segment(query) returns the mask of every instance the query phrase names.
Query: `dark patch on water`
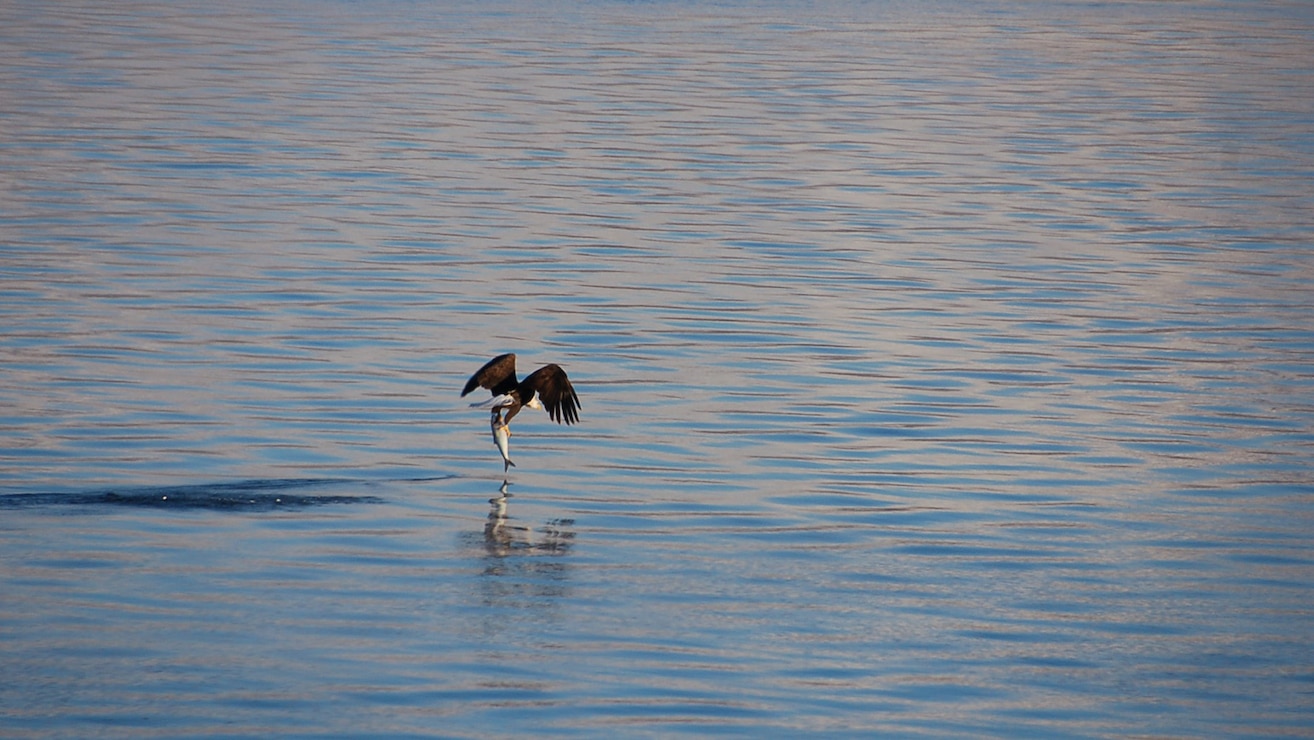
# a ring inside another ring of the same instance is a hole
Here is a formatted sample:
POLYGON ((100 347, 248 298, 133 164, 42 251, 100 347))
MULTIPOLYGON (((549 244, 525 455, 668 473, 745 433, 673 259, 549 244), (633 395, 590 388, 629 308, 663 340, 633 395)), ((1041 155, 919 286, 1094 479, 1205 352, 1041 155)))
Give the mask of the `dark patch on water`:
POLYGON ((318 494, 293 493, 298 490, 339 486, 353 481, 337 479, 309 479, 263 479, 205 484, 153 487, 112 488, 85 492, 51 493, 31 493, 0 495, 0 508, 15 508, 53 506, 97 506, 102 505, 159 508, 258 511, 339 504, 383 503, 383 498, 370 495, 318 494))

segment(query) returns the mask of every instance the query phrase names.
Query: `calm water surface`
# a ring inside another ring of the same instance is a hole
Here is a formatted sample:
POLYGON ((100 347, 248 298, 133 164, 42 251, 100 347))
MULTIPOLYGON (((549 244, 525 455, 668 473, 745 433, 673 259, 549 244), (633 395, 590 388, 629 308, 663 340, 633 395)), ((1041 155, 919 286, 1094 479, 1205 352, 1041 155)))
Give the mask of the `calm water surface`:
POLYGON ((19 3, 0 7, 0 728, 5 737, 681 735, 1011 737, 1297 737, 1314 725, 1314 18, 1308 3, 725 3, 523 2, 19 3), (524 371, 552 361, 567 367, 583 401, 579 426, 560 428, 535 411, 518 419, 508 497, 485 417, 457 396, 469 373, 500 351, 518 351, 524 371))

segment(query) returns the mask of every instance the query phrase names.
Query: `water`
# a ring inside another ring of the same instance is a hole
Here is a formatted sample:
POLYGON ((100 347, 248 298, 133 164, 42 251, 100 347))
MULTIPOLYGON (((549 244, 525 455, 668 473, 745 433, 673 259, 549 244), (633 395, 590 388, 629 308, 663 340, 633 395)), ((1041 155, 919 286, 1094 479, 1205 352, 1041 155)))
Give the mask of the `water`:
POLYGON ((1314 93, 1314 14, 1303 3, 601 3, 9 3, 0 10, 0 312, 0 733, 9 737, 678 735, 1019 737, 1300 737, 1314 722, 1314 297, 1314 93), (500 351, 519 352, 522 372, 560 362, 580 389, 581 424, 567 429, 530 410, 517 419, 508 499, 485 417, 457 396, 469 373, 500 351))

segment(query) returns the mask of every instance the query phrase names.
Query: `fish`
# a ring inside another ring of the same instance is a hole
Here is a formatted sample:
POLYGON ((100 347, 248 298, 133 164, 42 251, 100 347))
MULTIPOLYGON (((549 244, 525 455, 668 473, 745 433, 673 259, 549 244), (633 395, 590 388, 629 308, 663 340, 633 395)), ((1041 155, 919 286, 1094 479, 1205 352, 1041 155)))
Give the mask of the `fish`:
POLYGON ((499 414, 492 414, 491 427, 494 441, 504 461, 504 473, 516 464, 509 458, 509 438, 510 436, 509 425, 502 421, 499 414))

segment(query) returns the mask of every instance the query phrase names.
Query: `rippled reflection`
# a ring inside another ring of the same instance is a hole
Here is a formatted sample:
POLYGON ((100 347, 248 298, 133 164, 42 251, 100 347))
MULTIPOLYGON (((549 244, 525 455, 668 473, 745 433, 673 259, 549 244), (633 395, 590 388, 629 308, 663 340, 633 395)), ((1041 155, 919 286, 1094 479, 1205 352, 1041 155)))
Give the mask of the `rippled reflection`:
MULTIPOLYGON (((484 530, 484 541, 488 555, 497 561, 512 555, 539 554, 566 555, 575 536, 572 519, 551 519, 537 533, 528 526, 512 523, 509 513, 509 481, 503 481, 498 494, 489 500, 490 510, 484 530)), ((490 561, 487 573, 491 575, 501 575, 500 563, 490 561)))

